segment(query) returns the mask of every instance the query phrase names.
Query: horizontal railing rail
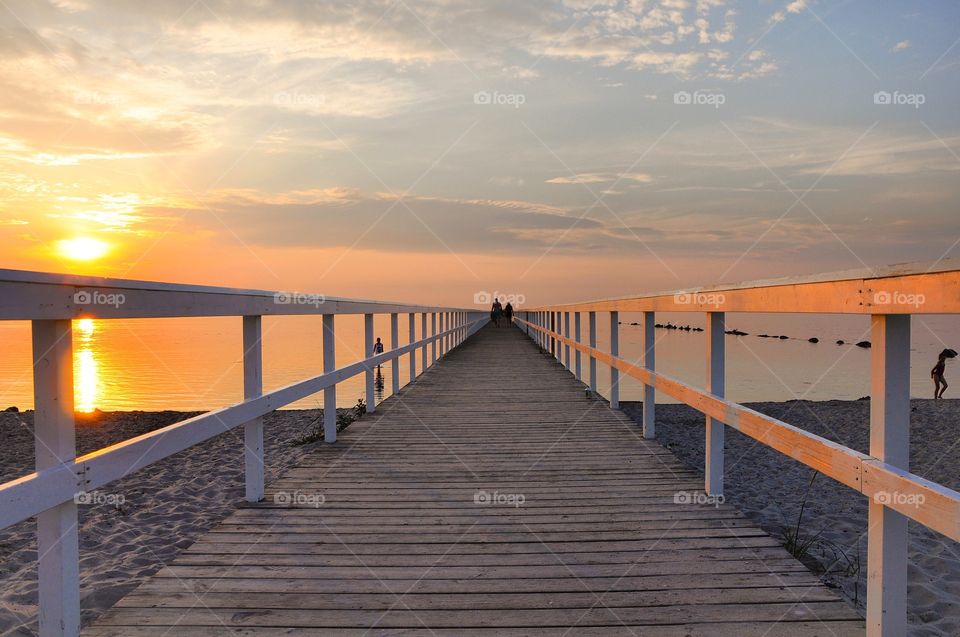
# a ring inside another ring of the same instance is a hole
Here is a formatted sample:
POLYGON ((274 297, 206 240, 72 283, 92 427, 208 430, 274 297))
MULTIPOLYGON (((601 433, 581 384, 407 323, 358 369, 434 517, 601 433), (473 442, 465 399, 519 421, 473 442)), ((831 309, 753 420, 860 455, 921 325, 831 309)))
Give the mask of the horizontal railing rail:
POLYGON ((393 394, 400 392, 400 357, 409 356, 409 382, 417 380, 417 352, 422 373, 490 320, 485 313, 470 309, 339 298, 293 291, 273 292, 0 270, 0 320, 30 320, 33 339, 36 471, 0 485, 0 529, 37 516, 40 635, 78 636, 80 627, 78 514, 76 496, 120 479, 158 461, 239 426, 244 425, 245 496, 248 501, 258 501, 264 496, 263 415, 322 390, 324 441, 336 442, 336 385, 364 373, 367 410, 376 412, 374 371, 379 364, 391 363, 393 394), (133 318, 211 317, 242 316, 244 400, 76 457, 71 320, 81 318, 113 319, 133 318), (323 373, 264 393, 261 332, 262 315, 322 315, 323 373), (335 316, 364 315, 364 358, 337 368, 335 358, 335 316), (390 349, 374 354, 374 317, 377 313, 390 315, 390 349), (399 316, 408 314, 408 344, 399 346, 399 316), (421 338, 415 338, 419 321, 421 338))
POLYGON ((960 541, 960 492, 908 472, 910 413, 910 314, 960 314, 960 260, 950 260, 931 265, 906 264, 872 271, 855 271, 766 281, 530 308, 520 312, 516 318, 527 335, 582 379, 581 356, 589 358, 590 390, 597 392, 597 363, 610 366, 610 406, 619 407, 620 373, 640 381, 643 387, 642 424, 644 438, 655 438, 655 391, 659 391, 705 414, 705 493, 723 495, 724 429, 727 425, 868 497, 867 631, 869 635, 906 635, 907 519, 913 520, 953 540, 960 541), (865 454, 725 399, 725 312, 795 313, 800 312, 870 315, 871 321, 870 453, 865 454), (661 311, 706 313, 706 387, 701 389, 656 371, 655 315, 661 311), (641 312, 642 346, 639 364, 619 357, 619 312, 641 312), (610 352, 597 348, 597 311, 610 313, 610 352), (588 341, 583 340, 581 314, 587 314, 588 341))

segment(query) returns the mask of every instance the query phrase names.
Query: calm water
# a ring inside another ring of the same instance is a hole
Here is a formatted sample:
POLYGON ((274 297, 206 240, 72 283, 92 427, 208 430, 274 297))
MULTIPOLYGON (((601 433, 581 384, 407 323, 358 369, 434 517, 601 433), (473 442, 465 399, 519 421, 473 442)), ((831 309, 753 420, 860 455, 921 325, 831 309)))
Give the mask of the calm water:
MULTIPOLYGON (((76 405, 79 410, 207 410, 242 400, 241 318, 193 319, 81 320, 74 323, 76 405)), ((869 338, 869 321, 866 317, 739 314, 727 316, 727 326, 751 333, 745 337, 727 336, 727 395, 736 401, 856 399, 869 393, 870 350, 834 344, 838 338, 850 343, 869 338), (757 333, 790 335, 790 340, 756 338, 757 333), (820 339, 819 345, 806 342, 812 335, 820 339)), ((264 317, 264 385, 267 391, 316 374, 322 370, 321 318, 311 317, 264 317)), ((32 379, 29 323, 0 321, 0 408, 11 405, 32 409, 32 379)), ((931 397, 929 371, 943 347, 960 348, 960 317, 935 316, 913 318, 911 391, 914 397, 931 397)), ((657 330, 657 370, 701 387, 705 373, 704 333, 657 330)), ((337 365, 343 365, 363 357, 362 317, 338 316, 337 365)), ((640 327, 628 325, 639 316, 621 314, 621 351, 623 356, 637 361, 640 353, 640 327)), ((362 375, 339 385, 338 405, 351 407, 364 393, 362 375)), ((659 314, 657 321, 704 327, 703 314, 659 314)), ((641 386, 630 378, 621 382, 621 399, 639 400, 641 386)), ((956 361, 948 361, 947 380, 956 379, 947 396, 960 395, 960 375, 956 361)), ((605 349, 610 341, 607 314, 598 314, 598 342, 605 349)), ((376 316, 374 333, 389 342, 389 316, 376 316)), ((321 408, 321 393, 292 404, 294 408, 321 408)), ((601 393, 608 394, 609 370, 600 366, 597 378, 601 393)), ((389 364, 383 367, 383 397, 390 394, 391 370, 389 364)), ((403 356, 400 366, 401 385, 407 381, 409 359, 403 356)), ((401 345, 408 343, 406 317, 400 317, 401 345)), ((583 367, 585 379, 589 368, 584 359, 583 367)))

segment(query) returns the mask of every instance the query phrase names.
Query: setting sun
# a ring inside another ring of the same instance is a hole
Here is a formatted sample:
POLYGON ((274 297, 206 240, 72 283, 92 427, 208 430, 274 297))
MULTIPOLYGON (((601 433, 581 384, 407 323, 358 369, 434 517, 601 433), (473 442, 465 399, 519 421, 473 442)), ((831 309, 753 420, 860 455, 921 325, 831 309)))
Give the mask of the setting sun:
POLYGON ((62 240, 57 243, 57 250, 60 255, 73 260, 82 261, 89 261, 97 259, 105 255, 109 249, 109 245, 101 240, 85 237, 78 237, 71 239, 66 239, 62 240))

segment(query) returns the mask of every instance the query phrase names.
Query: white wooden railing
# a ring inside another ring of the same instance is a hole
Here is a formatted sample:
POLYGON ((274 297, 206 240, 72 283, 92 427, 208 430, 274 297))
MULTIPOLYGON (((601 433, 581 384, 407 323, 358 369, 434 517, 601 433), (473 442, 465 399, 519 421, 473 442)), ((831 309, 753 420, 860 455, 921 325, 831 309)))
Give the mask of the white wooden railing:
POLYGON ((391 362, 394 394, 399 391, 399 357, 409 354, 409 380, 416 379, 416 352, 420 350, 422 371, 431 366, 486 323, 487 313, 463 308, 423 306, 283 292, 273 292, 0 270, 0 320, 30 320, 32 324, 35 412, 36 472, 0 485, 0 529, 37 516, 39 597, 39 626, 41 636, 76 636, 80 628, 78 512, 75 495, 91 491, 237 426, 244 425, 246 500, 259 501, 264 496, 263 415, 322 390, 324 394, 324 440, 330 444, 336 441, 337 383, 365 373, 368 411, 375 412, 374 369, 382 363, 391 362), (116 318, 242 316, 244 401, 185 420, 81 456, 76 457, 71 319, 81 318, 116 318), (265 315, 307 315, 322 315, 323 373, 263 394, 261 317, 265 315), (338 368, 335 359, 335 316, 345 314, 364 315, 366 358, 338 368), (374 356, 374 314, 390 314, 391 349, 374 356), (409 344, 399 346, 399 314, 408 314, 409 344), (421 339, 415 339, 416 315, 420 315, 421 339), (432 329, 427 335, 427 316, 432 329))
POLYGON ((930 266, 912 264, 871 271, 850 271, 797 279, 783 279, 571 304, 534 307, 519 313, 518 322, 531 338, 581 378, 580 354, 589 356, 591 390, 596 391, 596 362, 611 366, 610 404, 619 407, 619 374, 625 374, 643 383, 642 427, 644 437, 655 438, 655 390, 671 396, 705 414, 705 492, 711 495, 723 495, 723 447, 726 425, 868 496, 867 635, 899 637, 906 634, 907 548, 907 522, 909 518, 960 542, 960 493, 908 472, 910 413, 910 314, 960 314, 960 260, 949 260, 930 266), (724 399, 724 312, 860 314, 871 316, 872 346, 869 454, 864 454, 724 399), (655 371, 655 312, 705 312, 707 373, 703 390, 655 371), (619 312, 642 312, 642 357, 639 365, 618 357, 619 312), (609 312, 611 351, 597 350, 596 312, 609 312), (581 342, 580 314, 588 313, 588 343, 581 342), (575 315, 573 335, 570 329, 570 314, 575 315), (570 362, 571 348, 576 354, 573 369, 570 362))

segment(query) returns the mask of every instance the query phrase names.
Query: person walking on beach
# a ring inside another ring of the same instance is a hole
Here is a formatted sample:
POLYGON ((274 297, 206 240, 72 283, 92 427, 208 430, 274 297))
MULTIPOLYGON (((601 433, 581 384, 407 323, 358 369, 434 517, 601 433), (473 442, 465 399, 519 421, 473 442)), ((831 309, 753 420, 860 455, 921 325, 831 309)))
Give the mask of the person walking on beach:
POLYGON ((504 315, 506 319, 507 326, 512 325, 513 307, 509 300, 504 309, 504 315))
POLYGON ((956 353, 953 350, 945 349, 939 354, 938 361, 931 371, 931 376, 935 385, 935 394, 934 399, 942 399, 943 394, 948 387, 947 383, 944 376, 946 359, 955 357, 956 353))

